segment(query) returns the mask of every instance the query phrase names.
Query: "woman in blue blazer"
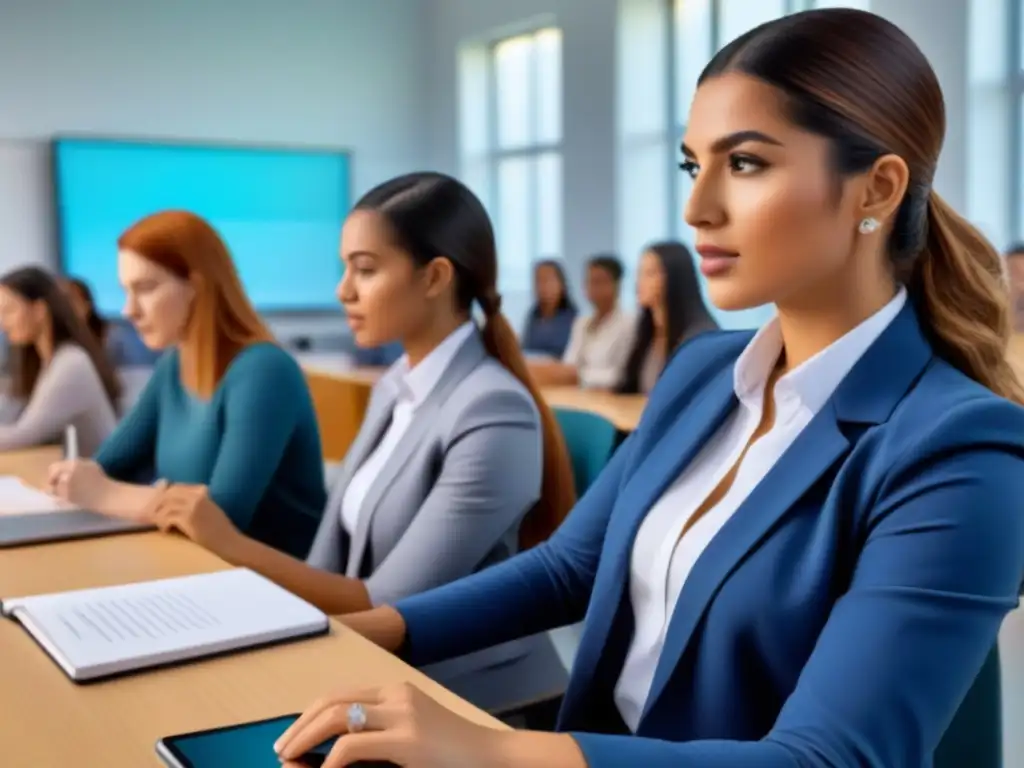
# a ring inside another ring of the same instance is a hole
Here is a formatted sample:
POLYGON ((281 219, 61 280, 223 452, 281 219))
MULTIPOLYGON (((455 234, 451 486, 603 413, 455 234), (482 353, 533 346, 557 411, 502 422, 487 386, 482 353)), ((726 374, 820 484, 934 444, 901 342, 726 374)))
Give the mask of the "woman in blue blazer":
POLYGON ((997 252, 930 189, 943 136, 942 96, 936 77, 917 47, 892 24, 866 12, 832 9, 797 14, 761 26, 723 49, 702 74, 685 135, 685 168, 696 180, 686 209, 713 301, 724 310, 775 302, 778 317, 757 333, 707 333, 682 344, 653 391, 641 424, 549 542, 471 578, 350 618, 350 626, 419 664, 586 618, 556 733, 496 732, 462 719, 411 687, 336 692, 310 708, 276 745, 286 760, 339 732, 327 768, 376 759, 419 768, 459 765, 536 768, 924 768, 995 641, 1003 617, 1017 605, 1024 569, 1024 413, 1021 388, 1004 359, 1010 319, 997 252))

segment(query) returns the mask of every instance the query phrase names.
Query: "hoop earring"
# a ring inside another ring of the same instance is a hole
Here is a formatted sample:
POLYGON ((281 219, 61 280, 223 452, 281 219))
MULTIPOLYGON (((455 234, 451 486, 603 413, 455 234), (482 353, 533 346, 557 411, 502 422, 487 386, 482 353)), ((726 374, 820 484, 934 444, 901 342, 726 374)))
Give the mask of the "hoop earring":
POLYGON ((880 223, 875 217, 867 217, 862 219, 858 226, 858 229, 860 233, 865 235, 870 234, 877 230, 880 223))

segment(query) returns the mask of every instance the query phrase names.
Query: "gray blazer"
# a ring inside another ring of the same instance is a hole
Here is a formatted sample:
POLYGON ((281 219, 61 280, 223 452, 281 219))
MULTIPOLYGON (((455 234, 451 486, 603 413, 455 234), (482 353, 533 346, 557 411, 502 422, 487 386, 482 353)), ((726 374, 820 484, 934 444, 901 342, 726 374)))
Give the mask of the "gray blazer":
POLYGON ((540 497, 542 476, 542 432, 536 407, 526 388, 486 352, 479 334, 474 333, 459 349, 429 396, 419 405, 401 442, 369 489, 355 532, 350 538, 341 522, 342 500, 356 470, 367 459, 387 429, 396 399, 399 370, 394 365, 374 387, 363 425, 345 459, 308 557, 309 565, 364 580, 373 605, 392 604, 400 599, 458 579, 515 554, 520 521, 540 497))

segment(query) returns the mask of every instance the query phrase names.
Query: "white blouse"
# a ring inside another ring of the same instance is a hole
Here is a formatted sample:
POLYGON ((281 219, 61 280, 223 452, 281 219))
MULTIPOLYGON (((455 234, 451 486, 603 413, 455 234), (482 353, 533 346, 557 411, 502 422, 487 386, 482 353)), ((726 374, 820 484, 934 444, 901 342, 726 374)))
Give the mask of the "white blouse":
POLYGON ((472 321, 468 321, 453 332, 413 368, 409 368, 407 356, 403 356, 395 365, 399 367, 398 390, 390 424, 376 447, 354 474, 344 494, 340 511, 343 527, 350 536, 355 532, 365 498, 367 494, 409 427, 417 408, 421 405, 434 389, 462 345, 477 328, 472 321))
POLYGON ((595 325, 593 316, 577 317, 572 328, 569 342, 562 363, 576 367, 581 388, 613 389, 620 381, 630 353, 635 333, 636 317, 617 308, 595 325))
POLYGON ((777 317, 761 329, 736 361, 733 385, 740 404, 647 514, 638 531, 631 555, 629 592, 634 616, 634 635, 613 694, 616 706, 626 725, 635 732, 645 706, 672 613, 689 574, 705 548, 833 394, 845 376, 902 309, 907 297, 902 288, 890 303, 818 354, 778 379, 774 391, 775 417, 773 427, 753 444, 747 447, 761 421, 766 383, 782 352, 782 339, 777 317), (682 528, 742 457, 732 483, 725 495, 682 536, 682 528))

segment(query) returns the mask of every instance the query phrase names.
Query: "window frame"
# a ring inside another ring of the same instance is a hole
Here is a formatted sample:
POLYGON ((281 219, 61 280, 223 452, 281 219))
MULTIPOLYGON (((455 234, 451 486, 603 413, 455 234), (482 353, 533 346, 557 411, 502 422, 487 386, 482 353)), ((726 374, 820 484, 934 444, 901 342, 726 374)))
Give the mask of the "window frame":
MULTIPOLYGON (((550 154, 556 154, 563 165, 562 188, 557 193, 564 198, 564 42, 563 29, 550 22, 530 27, 489 41, 486 46, 486 151, 483 155, 487 170, 487 206, 500 241, 502 226, 500 214, 499 170, 504 161, 518 159, 531 159, 529 174, 530 199, 536 207, 541 199, 538 166, 539 157, 550 154), (530 96, 527 100, 532 141, 522 147, 502 148, 499 142, 499 110, 497 52, 501 43, 521 37, 532 38, 529 79, 530 96), (559 137, 557 141, 538 141, 534 138, 539 132, 539 111, 536 95, 538 79, 538 65, 535 46, 538 34, 555 29, 559 34, 559 70, 557 75, 562 81, 562 99, 558 106, 561 111, 559 137)), ((540 254, 540 231, 538 210, 532 210, 529 237, 530 251, 536 259, 549 254, 540 254)), ((564 250, 564 202, 562 220, 559 224, 559 253, 550 255, 560 259, 564 250)))
POLYGON ((1007 26, 1010 37, 1009 46, 1007 81, 1010 101, 1009 115, 1010 125, 1009 157, 1010 181, 1008 192, 1010 238, 1015 242, 1024 239, 1024 146, 1024 11, 1019 0, 1007 0, 1007 26))

